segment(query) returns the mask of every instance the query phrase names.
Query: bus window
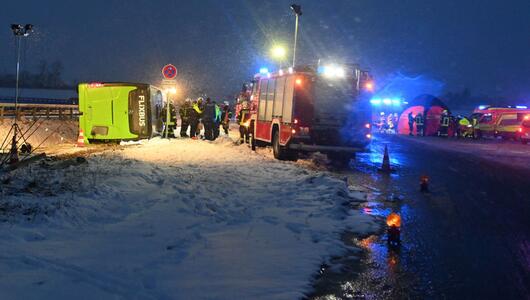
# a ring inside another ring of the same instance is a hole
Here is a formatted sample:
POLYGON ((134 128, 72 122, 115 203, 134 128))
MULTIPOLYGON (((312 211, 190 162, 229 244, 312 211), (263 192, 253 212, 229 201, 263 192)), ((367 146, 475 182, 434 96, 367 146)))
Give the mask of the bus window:
POLYGON ((285 85, 284 94, 283 110, 282 115, 282 122, 287 123, 291 123, 292 115, 293 101, 294 87, 295 79, 294 75, 292 75, 287 77, 285 85))
POLYGON ((266 107, 267 87, 268 80, 267 79, 264 79, 260 80, 260 92, 259 99, 258 116, 258 120, 264 120, 265 118, 266 107))
POLYGON ((274 102, 273 117, 281 117, 282 115, 283 104, 283 100, 285 85, 285 79, 286 79, 283 75, 282 77, 278 77, 276 80, 276 84, 275 97, 274 102))
POLYGON ((274 102, 275 88, 276 79, 269 79, 267 91, 267 96, 266 109, 265 120, 268 121, 272 121, 273 105, 274 102))

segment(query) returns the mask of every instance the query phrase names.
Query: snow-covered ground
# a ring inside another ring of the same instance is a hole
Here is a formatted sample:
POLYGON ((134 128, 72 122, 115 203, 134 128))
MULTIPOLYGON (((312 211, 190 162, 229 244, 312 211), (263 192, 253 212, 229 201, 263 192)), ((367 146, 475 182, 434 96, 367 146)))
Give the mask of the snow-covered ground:
POLYGON ((350 190, 344 181, 291 162, 280 162, 271 158, 267 149, 257 153, 244 146, 236 146, 230 138, 222 137, 215 142, 157 139, 89 156, 87 161, 46 161, 18 170, 3 178, 0 213, 0 299, 294 299, 302 297, 311 287, 311 280, 320 265, 333 255, 339 255, 346 250, 339 233, 348 230, 365 234, 379 230, 379 221, 350 208, 346 203, 363 201, 364 193, 350 190))

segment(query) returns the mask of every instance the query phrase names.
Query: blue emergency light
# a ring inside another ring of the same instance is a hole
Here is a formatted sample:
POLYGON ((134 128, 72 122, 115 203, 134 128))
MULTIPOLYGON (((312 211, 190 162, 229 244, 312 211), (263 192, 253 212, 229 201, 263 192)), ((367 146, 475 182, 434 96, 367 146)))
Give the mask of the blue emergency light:
POLYGON ((400 106, 403 104, 408 104, 405 102, 401 102, 403 101, 399 98, 382 98, 384 99, 378 98, 372 98, 370 101, 371 104, 375 106, 378 106, 382 104, 388 106, 392 105, 393 106, 400 106))
POLYGON ((261 69, 260 67, 259 73, 262 74, 267 74, 269 73, 269 69, 266 67, 262 67, 261 69))

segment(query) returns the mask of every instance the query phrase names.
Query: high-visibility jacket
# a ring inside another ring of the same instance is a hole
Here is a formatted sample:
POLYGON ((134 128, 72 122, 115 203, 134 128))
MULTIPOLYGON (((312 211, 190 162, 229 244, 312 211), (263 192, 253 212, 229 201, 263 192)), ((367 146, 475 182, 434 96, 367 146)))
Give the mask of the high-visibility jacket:
POLYGON ((446 127, 450 126, 449 125, 450 119, 448 115, 442 115, 441 124, 441 126, 446 127))
POLYGON ((219 122, 221 122, 221 118, 222 112, 220 108, 216 103, 215 106, 215 122, 221 123, 219 122))
POLYGON ((239 125, 244 125, 244 124, 248 119, 248 118, 250 115, 250 110, 248 109, 241 109, 238 116, 238 121, 239 125))
POLYGON ((470 125, 470 123, 468 119, 467 118, 463 118, 459 120, 459 124, 460 126, 464 126, 468 127, 466 126, 470 125))
POLYGON ((202 112, 202 111, 197 103, 193 104, 193 109, 199 114, 203 113, 202 112))

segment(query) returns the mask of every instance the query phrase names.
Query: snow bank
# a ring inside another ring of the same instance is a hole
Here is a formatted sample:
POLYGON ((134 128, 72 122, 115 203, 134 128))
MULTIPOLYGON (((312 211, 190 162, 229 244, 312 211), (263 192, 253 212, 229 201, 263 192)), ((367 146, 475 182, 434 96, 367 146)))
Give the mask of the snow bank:
POLYGON ((159 299, 294 299, 302 297, 310 289, 311 277, 331 255, 340 255, 345 249, 339 237, 346 228, 356 232, 377 231, 378 226, 374 219, 346 209, 345 202, 363 201, 362 192, 348 189, 345 182, 320 173, 302 168, 293 163, 275 161, 263 154, 252 152, 245 146, 235 146, 231 139, 224 137, 213 142, 157 139, 90 157, 87 163, 63 168, 52 162, 16 171, 12 179, 12 193, 4 193, 0 203, 45 205, 56 208, 46 213, 37 213, 29 220, 22 214, 12 213, 0 227, 0 269, 4 275, 0 283, 0 299, 68 299, 83 295, 88 298, 159 299), (45 189, 24 190, 33 181, 38 186, 49 187, 50 194, 40 193, 45 189))

